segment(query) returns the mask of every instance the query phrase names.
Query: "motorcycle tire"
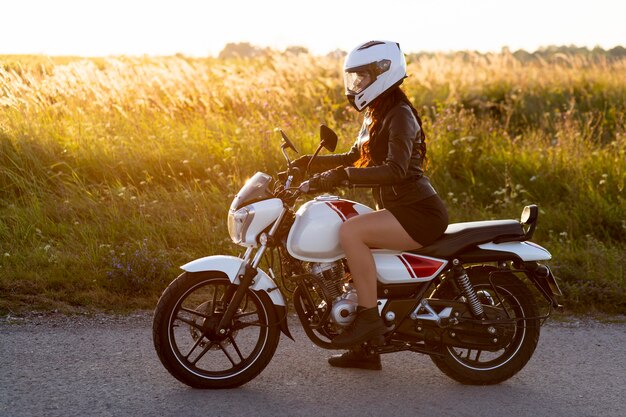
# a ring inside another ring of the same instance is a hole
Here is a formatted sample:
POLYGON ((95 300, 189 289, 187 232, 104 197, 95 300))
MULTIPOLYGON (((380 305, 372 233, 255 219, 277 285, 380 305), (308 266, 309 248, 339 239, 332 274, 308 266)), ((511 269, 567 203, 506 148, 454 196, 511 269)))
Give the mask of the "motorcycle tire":
POLYGON ((173 281, 162 294, 155 310, 153 325, 153 342, 159 358, 166 369, 178 380, 194 388, 211 389, 232 388, 245 384, 254 378, 268 365, 276 350, 280 336, 279 322, 272 302, 267 293, 247 290, 225 334, 219 334, 216 329, 226 307, 223 298, 228 288, 233 285, 226 277, 213 273, 189 273, 185 272, 173 281))
MULTIPOLYGON (((538 311, 532 293, 524 283, 512 273, 500 274, 495 274, 490 282, 489 274, 498 268, 483 266, 479 266, 467 269, 470 280, 483 304, 504 307, 514 319, 526 318, 519 320, 515 326, 515 333, 510 343, 501 351, 494 352, 474 351, 474 356, 472 360, 472 349, 461 349, 450 346, 442 346, 443 356, 431 356, 432 362, 445 374, 451 378, 463 384, 474 385, 488 385, 497 384, 510 378, 519 372, 530 359, 537 345, 540 332, 540 322, 538 318, 538 311), (481 354, 487 354, 487 360, 480 361, 481 354), (497 291, 496 295, 493 286, 497 291)), ((452 294, 452 286, 444 287, 433 294, 434 298, 462 299, 460 294, 452 294)))

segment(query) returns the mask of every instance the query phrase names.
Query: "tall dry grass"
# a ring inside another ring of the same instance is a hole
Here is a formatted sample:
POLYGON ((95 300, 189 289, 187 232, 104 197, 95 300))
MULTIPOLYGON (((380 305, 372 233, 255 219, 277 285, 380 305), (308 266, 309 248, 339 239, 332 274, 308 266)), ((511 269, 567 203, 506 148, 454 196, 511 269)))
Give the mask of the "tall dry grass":
MULTIPOLYGON (((360 115, 349 108, 343 94, 340 62, 333 58, 279 54, 259 58, 223 61, 215 59, 163 58, 61 59, 38 57, 0 57, 0 309, 43 308, 76 306, 130 308, 150 306, 158 292, 176 273, 176 266, 193 258, 214 253, 237 253, 226 235, 225 220, 228 203, 246 177, 258 170, 274 173, 284 168, 276 128, 284 129, 304 153, 315 149, 319 123, 326 123, 340 134, 339 151, 348 149, 358 130, 360 115)), ((537 202, 542 210, 536 239, 555 254, 552 264, 567 292, 566 305, 575 310, 624 311, 626 208, 624 200, 626 133, 626 61, 605 61, 565 55, 549 61, 522 63, 509 54, 438 56, 410 58, 405 89, 424 116, 429 149, 429 175, 449 206, 453 221, 518 216, 524 203, 537 202)), ((371 202, 368 195, 349 191, 348 196, 371 202)))

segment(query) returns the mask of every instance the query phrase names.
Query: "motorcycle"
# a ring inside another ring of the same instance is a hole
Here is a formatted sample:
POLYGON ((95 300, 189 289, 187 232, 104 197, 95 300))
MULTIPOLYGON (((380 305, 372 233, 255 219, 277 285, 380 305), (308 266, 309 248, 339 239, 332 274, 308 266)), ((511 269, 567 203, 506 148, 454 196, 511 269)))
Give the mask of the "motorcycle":
MULTIPOLYGON (((288 327, 287 293, 305 333, 314 344, 325 349, 337 349, 332 340, 355 320, 358 299, 338 236, 339 226, 351 217, 373 211, 365 205, 329 194, 318 195, 296 208, 299 198, 316 193, 308 179, 297 186, 290 185, 301 172, 291 166, 277 181, 261 171, 253 175, 237 193, 228 212, 228 231, 233 242, 246 248, 242 257, 218 255, 197 259, 182 266, 183 273, 166 288, 156 306, 153 324, 153 342, 160 361, 176 379, 194 388, 231 388, 247 383, 261 373, 275 354, 281 332, 293 340, 288 327), (267 272, 260 268, 263 258, 268 262, 267 272), (274 267, 281 268, 277 278, 274 267)), ((493 220, 450 224, 443 236, 431 245, 410 251, 372 249, 377 271, 378 310, 386 326, 383 340, 369 341, 356 348, 367 354, 407 351, 427 354, 444 374, 464 384, 497 384, 513 376, 525 366, 537 346, 541 326, 555 308, 561 308, 557 298, 562 294, 549 267, 543 263, 552 257, 546 249, 530 241, 536 228, 539 211, 535 204, 524 208, 520 220, 493 220), (547 307, 540 310, 542 296, 547 307)), ((320 129, 321 141, 312 159, 324 148, 333 153, 337 143, 337 135, 323 124, 320 129)), ((283 131, 281 151, 289 167, 291 163, 287 150, 298 151, 283 131)))

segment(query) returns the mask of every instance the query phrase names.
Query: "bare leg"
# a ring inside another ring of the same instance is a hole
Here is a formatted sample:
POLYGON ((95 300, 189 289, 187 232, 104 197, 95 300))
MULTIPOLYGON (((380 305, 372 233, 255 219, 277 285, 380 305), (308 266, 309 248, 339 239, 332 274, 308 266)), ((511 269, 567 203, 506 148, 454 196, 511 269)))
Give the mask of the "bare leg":
POLYGON ((417 249, 422 246, 413 240, 396 219, 387 209, 365 214, 354 217, 343 223, 340 229, 340 243, 345 253, 357 293, 359 305, 368 308, 375 307, 377 302, 376 281, 376 268, 370 248, 380 248, 396 250, 406 250, 417 249))

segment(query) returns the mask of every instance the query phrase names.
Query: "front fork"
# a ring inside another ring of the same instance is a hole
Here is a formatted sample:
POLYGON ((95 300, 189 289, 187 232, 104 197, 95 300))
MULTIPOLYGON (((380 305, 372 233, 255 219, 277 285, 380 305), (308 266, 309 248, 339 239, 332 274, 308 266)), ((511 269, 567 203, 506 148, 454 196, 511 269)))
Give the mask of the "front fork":
POLYGON ((229 303, 218 325, 217 332, 221 335, 225 334, 233 317, 236 312, 239 305, 243 299, 246 291, 253 281, 254 275, 255 277, 258 271, 246 262, 244 265, 244 270, 243 274, 239 274, 238 277, 240 284, 236 286, 231 284, 227 289, 224 296, 223 301, 229 303))
MULTIPOLYGON (((235 313, 239 305, 243 299, 248 288, 254 283, 253 280, 257 273, 258 266, 267 248, 267 243, 263 243, 258 250, 250 263, 253 247, 248 247, 244 256, 244 262, 238 273, 239 285, 230 285, 227 290, 224 296, 223 301, 228 304, 216 330, 221 335, 225 335, 235 313)), ((281 222, 288 210, 285 206, 283 210, 270 230, 266 238, 261 240, 264 242, 271 242, 274 235, 278 229, 281 222)))

